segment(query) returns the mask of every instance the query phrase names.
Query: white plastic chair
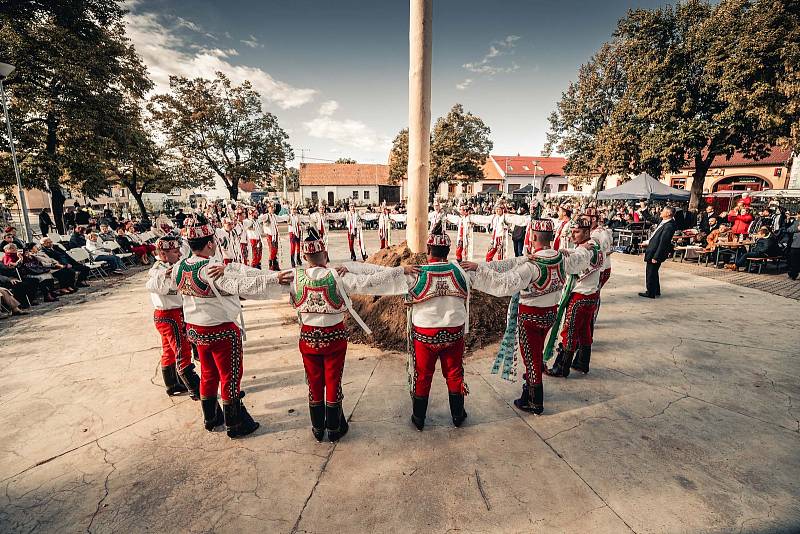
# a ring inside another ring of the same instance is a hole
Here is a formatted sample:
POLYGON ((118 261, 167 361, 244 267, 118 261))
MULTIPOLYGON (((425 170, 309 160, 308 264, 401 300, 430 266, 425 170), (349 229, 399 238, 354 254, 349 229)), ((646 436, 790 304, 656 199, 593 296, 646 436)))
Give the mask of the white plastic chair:
POLYGON ((108 276, 104 269, 105 263, 103 262, 96 262, 92 261, 88 251, 82 247, 78 247, 66 251, 70 258, 77 262, 82 264, 89 268, 90 272, 89 276, 95 276, 104 279, 108 276))
POLYGON ((119 257, 122 261, 123 266, 127 268, 126 263, 132 266, 135 262, 134 254, 130 253, 120 252, 121 247, 117 242, 107 241, 103 241, 103 247, 111 251, 115 256, 119 257))

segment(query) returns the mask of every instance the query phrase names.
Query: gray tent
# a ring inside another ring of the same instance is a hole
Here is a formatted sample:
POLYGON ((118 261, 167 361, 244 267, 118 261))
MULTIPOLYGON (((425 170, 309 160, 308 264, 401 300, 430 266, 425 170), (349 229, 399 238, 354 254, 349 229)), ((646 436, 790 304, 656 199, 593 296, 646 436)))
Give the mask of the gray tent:
POLYGON ((597 194, 597 199, 606 200, 636 200, 640 199, 657 200, 688 201, 691 195, 689 191, 674 188, 670 187, 655 179, 646 173, 642 173, 627 182, 615 188, 602 191, 597 194))

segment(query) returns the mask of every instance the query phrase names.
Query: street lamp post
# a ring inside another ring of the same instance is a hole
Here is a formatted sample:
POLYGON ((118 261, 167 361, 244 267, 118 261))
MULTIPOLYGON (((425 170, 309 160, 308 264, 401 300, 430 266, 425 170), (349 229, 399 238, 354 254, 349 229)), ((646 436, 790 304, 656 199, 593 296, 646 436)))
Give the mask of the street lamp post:
POLYGON ((539 165, 539 162, 540 161, 536 160, 532 162, 533 164, 533 175, 531 187, 531 199, 529 205, 532 204, 535 194, 536 176, 536 172, 539 165))
POLYGON ((6 98, 3 81, 16 69, 12 65, 4 63, 0 63, 0 94, 2 94, 2 103, 7 129, 11 155, 19 193, 20 207, 22 213, 24 230, 28 242, 32 241, 32 235, 24 189, 22 185, 21 178, 17 161, 10 120, 9 118, 6 98))

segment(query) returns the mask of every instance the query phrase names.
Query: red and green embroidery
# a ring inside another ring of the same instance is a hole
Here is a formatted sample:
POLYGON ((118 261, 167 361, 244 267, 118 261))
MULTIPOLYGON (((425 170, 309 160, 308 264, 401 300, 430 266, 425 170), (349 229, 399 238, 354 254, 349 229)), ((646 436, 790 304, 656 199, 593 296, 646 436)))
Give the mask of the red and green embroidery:
POLYGON ((209 297, 213 295, 210 285, 200 277, 200 270, 210 262, 206 259, 193 263, 188 263, 187 260, 182 260, 178 265, 177 270, 174 276, 179 293, 189 296, 200 297, 209 297))

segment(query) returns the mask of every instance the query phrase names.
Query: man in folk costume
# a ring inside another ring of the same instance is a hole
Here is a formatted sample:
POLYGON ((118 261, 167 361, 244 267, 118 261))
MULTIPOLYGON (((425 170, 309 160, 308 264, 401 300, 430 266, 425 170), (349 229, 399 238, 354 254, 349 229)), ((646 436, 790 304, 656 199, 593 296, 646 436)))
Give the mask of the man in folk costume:
POLYGON ((558 208, 558 221, 555 227, 555 235, 553 245, 554 250, 560 250, 568 248, 570 240, 572 209, 568 206, 565 205, 558 208))
POLYGON ((182 260, 174 267, 172 272, 178 292, 182 295, 188 338, 196 347, 201 366, 201 374, 199 390, 206 429, 210 431, 224 422, 229 437, 236 438, 250 434, 260 426, 248 413, 241 400, 244 395, 240 388, 243 366, 241 310, 240 295, 253 299, 275 298, 280 295, 278 284, 288 284, 293 273, 267 273, 234 262, 226 266, 212 260, 217 246, 213 229, 206 219, 198 217, 194 225, 188 228, 188 240, 193 255, 182 260), (221 411, 217 399, 219 389, 223 407, 221 411))
MULTIPOLYGON (((588 245, 571 250, 558 251, 551 248, 554 232, 553 222, 549 219, 532 219, 528 227, 529 255, 502 261, 486 263, 489 267, 501 271, 514 267, 522 279, 518 297, 513 298, 509 308, 509 326, 506 333, 511 329, 519 348, 525 367, 521 397, 513 402, 522 411, 540 414, 544 411, 542 375, 544 365, 543 352, 548 331, 552 328, 557 316, 557 305, 568 276, 580 273, 588 266, 591 255, 588 245)), ((492 372, 498 372, 501 363, 507 364, 508 357, 515 361, 516 345, 512 344, 506 348, 512 351, 509 355, 504 351, 505 337, 492 372)), ((507 377, 508 371, 504 370, 503 376, 507 377)))
POLYGON ((263 232, 257 218, 259 217, 255 208, 251 209, 247 220, 246 233, 249 250, 248 251, 248 263, 250 267, 261 269, 261 265, 263 248, 262 239, 263 232))
POLYGON ((154 322, 162 341, 161 369, 167 392, 170 396, 189 391, 193 399, 198 400, 200 379, 194 370, 191 347, 186 334, 186 326, 184 321, 182 297, 178 293, 172 274, 173 266, 181 259, 180 240, 177 236, 166 236, 157 240, 156 245, 157 260, 150 269, 146 288, 150 293, 151 300, 154 306, 154 322))
POLYGON ((486 262, 492 261, 496 255, 498 260, 504 260, 506 243, 506 239, 509 227, 506 221, 504 204, 498 203, 495 208, 495 214, 492 218, 491 223, 491 232, 489 248, 486 255, 486 262))
POLYGON ((247 265, 249 262, 249 250, 250 248, 247 233, 247 228, 251 223, 246 214, 242 208, 236 208, 235 213, 236 214, 235 227, 236 232, 239 236, 240 242, 240 251, 241 263, 247 265))
POLYGON ((439 200, 435 200, 433 204, 433 211, 429 213, 428 219, 429 225, 429 233, 433 231, 433 229, 441 225, 443 229, 446 228, 446 215, 444 209, 439 200))
POLYGON ((304 257, 310 267, 297 267, 294 272, 294 280, 291 285, 290 300, 298 314, 301 327, 299 345, 309 387, 309 408, 313 436, 321 442, 327 429, 329 441, 335 442, 347 433, 349 426, 342 408, 343 393, 341 384, 347 348, 347 329, 344 323, 344 312, 349 312, 354 320, 370 335, 370 330, 352 308, 349 293, 381 294, 388 287, 394 287, 405 283, 403 266, 367 275, 353 275, 342 269, 343 277, 328 265, 328 256, 325 244, 312 227, 307 238, 302 244, 304 257))
POLYGON ((328 239, 327 224, 325 212, 325 206, 320 202, 318 206, 318 211, 309 215, 310 225, 327 245, 328 239))
MULTIPOLYGON (((592 228, 590 236, 593 241, 599 244, 600 249, 604 256, 604 260, 600 275, 598 292, 602 294, 602 289, 609 279, 611 272, 611 261, 610 257, 613 252, 613 234, 611 230, 605 227, 603 219, 595 208, 590 208, 585 211, 591 221, 592 228)), ((594 317, 592 323, 592 330, 594 333, 594 328, 601 304, 601 295, 599 295, 594 317)))
MULTIPOLYGON (((464 378, 463 360, 465 335, 468 331, 469 296, 474 289, 496 296, 508 294, 520 285, 520 276, 514 271, 500 273, 484 265, 468 264, 463 268, 456 262, 447 260, 451 245, 450 237, 444 232, 442 225, 438 225, 430 235, 427 244, 427 264, 418 266, 418 272, 406 275, 403 287, 392 287, 387 283, 382 290, 385 294, 404 294, 409 308, 409 358, 408 367, 410 391, 412 399, 412 422, 419 431, 423 429, 427 411, 430 389, 437 360, 441 360, 441 366, 449 394, 449 403, 454 426, 459 427, 468 416, 464 408, 464 398, 468 391, 464 378)), ((353 264, 362 273, 369 273, 382 268, 367 264, 353 264)))
POLYGON ((302 224, 296 206, 291 206, 290 213, 288 220, 288 229, 290 248, 290 256, 291 266, 294 267, 302 265, 301 254, 302 224))
POLYGON ((390 211, 384 202, 382 209, 382 211, 378 219, 378 231, 380 242, 380 248, 383 249, 391 246, 392 221, 390 217, 390 211))
POLYGON ((242 253, 240 245, 241 243, 241 238, 237 231, 232 218, 224 217, 222 220, 222 228, 214 229, 218 244, 218 253, 225 265, 232 263, 243 263, 242 253))
POLYGON ((463 202, 459 208, 460 216, 457 233, 456 261, 468 260, 472 260, 473 254, 473 228, 471 211, 471 207, 463 202))
POLYGON ((599 296, 600 276, 604 262, 604 255, 599 244, 590 238, 591 222, 588 217, 579 217, 572 231, 572 241, 577 245, 590 244, 592 253, 588 267, 579 274, 567 302, 561 333, 561 342, 555 362, 550 369, 544 368, 547 375, 558 377, 568 377, 571 368, 588 373, 591 355, 592 335, 592 325, 599 296))
POLYGON ((351 203, 349 209, 347 216, 347 227, 348 231, 347 238, 352 262, 357 260, 355 248, 357 246, 362 259, 362 260, 366 260, 367 256, 363 235, 363 227, 361 218, 356 208, 355 204, 351 203))
POLYGON ((275 271, 280 270, 278 261, 279 241, 279 236, 278 221, 275 212, 275 205, 270 201, 267 205, 267 213, 259 216, 262 226, 263 234, 266 239, 269 250, 269 269, 275 271))

